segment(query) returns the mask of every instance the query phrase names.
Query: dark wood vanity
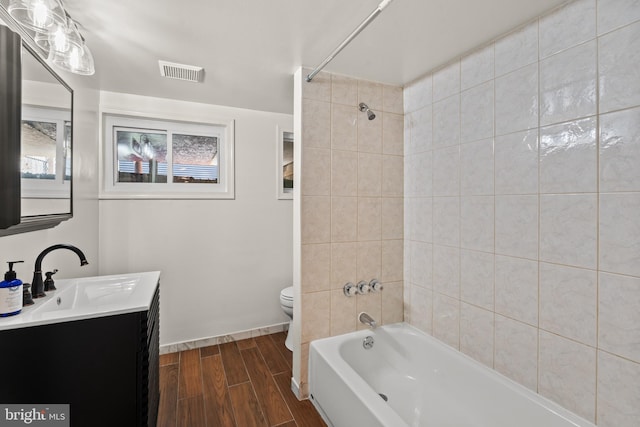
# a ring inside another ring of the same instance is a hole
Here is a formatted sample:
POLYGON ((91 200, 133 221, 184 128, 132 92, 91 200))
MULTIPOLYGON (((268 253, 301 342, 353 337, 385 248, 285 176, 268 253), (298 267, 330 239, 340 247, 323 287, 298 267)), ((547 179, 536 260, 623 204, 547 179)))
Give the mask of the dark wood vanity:
POLYGON ((156 287, 148 310, 130 313, 0 331, 0 341, 2 348, 0 355, 0 366, 4 367, 0 382, 0 402, 24 404, 70 404, 71 427, 156 426, 159 398, 159 286, 156 287))

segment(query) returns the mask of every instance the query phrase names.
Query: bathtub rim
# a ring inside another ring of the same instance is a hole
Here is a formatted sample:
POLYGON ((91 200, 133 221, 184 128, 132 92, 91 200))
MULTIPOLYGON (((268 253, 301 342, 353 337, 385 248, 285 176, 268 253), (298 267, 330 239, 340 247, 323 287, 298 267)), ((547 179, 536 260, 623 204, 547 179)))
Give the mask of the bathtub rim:
POLYGON ((315 354, 323 360, 333 371, 338 373, 342 380, 348 385, 355 385, 352 389, 362 390, 362 393, 352 393, 358 401, 368 409, 373 415, 378 420, 385 426, 410 427, 388 404, 380 405, 372 405, 371 403, 381 398, 372 388, 340 355, 340 345, 355 338, 362 339, 373 332, 370 330, 360 330, 332 337, 312 341, 310 344, 309 357, 309 395, 310 399, 328 425, 333 425, 330 421, 329 417, 320 403, 313 395, 314 387, 311 380, 312 376, 312 354, 315 354), (327 348, 337 357, 327 358, 327 348))
MULTIPOLYGON (((326 362, 330 367, 352 382, 344 381, 348 384, 353 384, 352 390, 362 389, 364 394, 353 393, 357 399, 361 402, 380 420, 385 423, 389 421, 396 423, 384 425, 408 425, 389 405, 370 405, 379 397, 373 388, 340 356, 340 346, 346 341, 363 339, 368 335, 373 335, 377 329, 382 329, 391 334, 396 330, 406 334, 415 335, 427 341, 429 345, 433 345, 461 363, 467 364, 485 373, 495 377, 498 382, 513 392, 544 407, 553 413, 578 427, 597 427, 594 423, 572 412, 566 408, 533 390, 522 385, 494 369, 487 366, 410 324, 402 322, 380 326, 374 330, 365 329, 312 341, 310 345, 309 356, 309 374, 311 373, 312 350, 326 362), (334 357, 327 359, 327 351, 334 357)), ((313 386, 309 375, 309 389, 310 396, 313 392, 313 386)))

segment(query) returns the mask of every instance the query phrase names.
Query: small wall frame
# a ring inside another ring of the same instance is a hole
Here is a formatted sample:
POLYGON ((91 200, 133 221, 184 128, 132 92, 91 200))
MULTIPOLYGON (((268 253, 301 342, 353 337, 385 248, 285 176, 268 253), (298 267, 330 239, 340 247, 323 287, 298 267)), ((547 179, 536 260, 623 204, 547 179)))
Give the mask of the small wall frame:
POLYGON ((277 198, 281 200, 289 200, 293 199, 293 194, 294 180, 293 176, 294 166, 294 135, 291 130, 282 128, 277 125, 277 198))

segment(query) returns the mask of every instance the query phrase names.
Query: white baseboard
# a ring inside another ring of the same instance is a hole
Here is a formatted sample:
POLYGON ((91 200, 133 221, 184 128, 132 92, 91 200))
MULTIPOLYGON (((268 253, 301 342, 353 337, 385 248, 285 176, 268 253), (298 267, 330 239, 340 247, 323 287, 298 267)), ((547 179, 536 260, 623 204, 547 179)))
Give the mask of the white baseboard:
POLYGON ((291 390, 298 400, 302 400, 300 395, 300 391, 299 386, 295 380, 295 379, 293 376, 291 379, 291 390))
POLYGON ((269 326, 222 335, 218 336, 203 338, 195 340, 161 345, 160 348, 160 354, 173 353, 193 349, 215 345, 223 343, 236 341, 285 331, 288 329, 289 322, 285 322, 269 326))

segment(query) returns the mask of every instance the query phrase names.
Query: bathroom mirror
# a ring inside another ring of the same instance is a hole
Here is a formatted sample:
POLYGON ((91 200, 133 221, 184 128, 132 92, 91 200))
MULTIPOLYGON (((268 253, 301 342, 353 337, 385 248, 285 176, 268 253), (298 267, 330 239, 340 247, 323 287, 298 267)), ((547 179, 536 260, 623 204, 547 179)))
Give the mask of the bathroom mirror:
MULTIPOLYGON (((24 31, 16 28, 5 16, 0 23, 4 21, 9 28, 22 36, 21 51, 21 64, 17 64, 21 77, 21 100, 20 104, 21 122, 18 138, 3 138, 0 143, 4 152, 7 145, 20 144, 12 158, 1 158, 2 167, 10 168, 16 164, 20 164, 20 200, 1 200, 4 205, 20 204, 20 223, 0 231, 0 236, 53 227, 63 221, 72 217, 72 159, 71 154, 73 126, 73 91, 45 62, 28 43, 24 31)), ((3 111, 3 115, 15 116, 16 111, 3 111)), ((0 61, 8 61, 3 55, 0 61)), ((2 118, 3 123, 7 120, 2 118)))

